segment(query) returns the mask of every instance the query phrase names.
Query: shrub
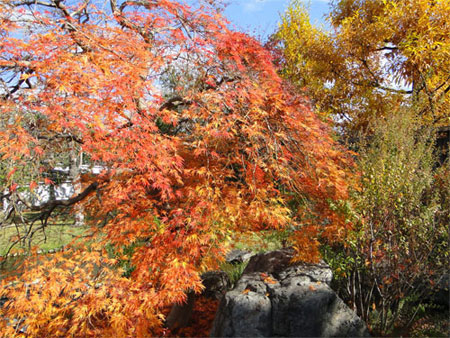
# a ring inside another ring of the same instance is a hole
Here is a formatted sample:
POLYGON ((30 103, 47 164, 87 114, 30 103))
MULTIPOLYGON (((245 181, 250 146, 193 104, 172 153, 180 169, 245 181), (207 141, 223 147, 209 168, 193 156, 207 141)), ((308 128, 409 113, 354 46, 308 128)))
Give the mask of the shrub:
POLYGON ((433 133, 429 130, 420 126, 412 113, 402 111, 385 120, 380 120, 373 124, 373 134, 360 139, 357 145, 359 152, 358 166, 360 171, 360 182, 352 194, 353 204, 352 217, 356 226, 345 246, 324 248, 326 258, 335 270, 341 292, 363 318, 373 325, 372 329, 377 333, 384 334, 392 330, 395 325, 408 325, 402 314, 411 313, 412 307, 417 307, 424 299, 434 280, 447 270, 448 264, 448 223, 449 197, 448 169, 441 168, 437 174, 435 168, 433 133))

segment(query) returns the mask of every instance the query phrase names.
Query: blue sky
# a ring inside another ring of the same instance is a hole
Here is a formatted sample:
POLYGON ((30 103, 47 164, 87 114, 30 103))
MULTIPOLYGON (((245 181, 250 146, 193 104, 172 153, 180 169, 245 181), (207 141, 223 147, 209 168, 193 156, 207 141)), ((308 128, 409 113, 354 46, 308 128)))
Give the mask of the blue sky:
MULTIPOLYGON (((266 37, 275 31, 280 18, 280 14, 284 12, 291 0, 228 0, 229 4, 225 11, 225 15, 238 30, 258 36, 262 37, 266 37)), ((309 10, 312 22, 320 24, 324 22, 323 18, 329 9, 329 0, 305 0, 304 2, 309 10)))

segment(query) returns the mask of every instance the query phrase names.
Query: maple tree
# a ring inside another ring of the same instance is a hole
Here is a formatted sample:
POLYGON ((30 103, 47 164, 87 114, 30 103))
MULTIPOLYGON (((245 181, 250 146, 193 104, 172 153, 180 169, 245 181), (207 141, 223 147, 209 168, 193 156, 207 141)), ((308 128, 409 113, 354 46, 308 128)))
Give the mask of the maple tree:
POLYGON ((90 237, 52 255, 31 255, 3 281, 1 295, 9 299, 1 309, 0 331, 9 336, 20 336, 25 329, 27 336, 147 336, 161 334, 163 308, 185 299, 187 290, 201 291, 200 273, 218 265, 232 233, 273 229, 295 229, 291 238, 299 259, 317 260, 317 239, 319 235, 332 240, 340 239, 349 225, 333 204, 347 198, 347 181, 351 159, 332 139, 329 127, 320 121, 312 111, 308 100, 295 94, 290 86, 278 76, 270 53, 251 37, 228 29, 226 20, 206 1, 194 8, 176 1, 164 0, 89 2, 2 0, 0 16, 0 69, 2 86, 0 112, 0 152, 5 171, 2 181, 2 199, 15 201, 13 213, 20 214, 19 205, 39 213, 33 221, 44 221, 59 208, 81 204, 92 225, 90 237), (22 191, 33 192, 38 184, 55 185, 43 175, 69 151, 85 154, 93 164, 101 165, 103 171, 97 175, 83 175, 77 178, 78 190, 69 200, 53 200, 36 206, 28 203, 22 191), (124 262, 134 267, 126 273, 121 267, 124 262), (294 209, 287 206, 291 200, 299 201, 294 209))
POLYGON ((450 26, 448 18, 450 14, 450 3, 446 0, 429 1, 425 0, 345 0, 332 2, 330 12, 327 18, 331 27, 330 31, 311 24, 309 16, 302 2, 294 0, 282 16, 282 23, 276 36, 281 43, 282 55, 285 76, 293 81, 309 95, 321 113, 331 116, 348 130, 363 130, 370 120, 399 112, 399 107, 406 105, 422 116, 422 123, 430 125, 448 125, 450 121, 450 79, 448 75, 450 70, 450 26))

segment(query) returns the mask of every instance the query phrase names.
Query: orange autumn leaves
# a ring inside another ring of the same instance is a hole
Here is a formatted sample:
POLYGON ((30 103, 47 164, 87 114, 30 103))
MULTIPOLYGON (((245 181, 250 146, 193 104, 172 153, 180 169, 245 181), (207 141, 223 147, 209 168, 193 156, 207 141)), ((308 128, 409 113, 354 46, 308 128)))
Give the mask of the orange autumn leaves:
MULTIPOLYGON (((162 324, 162 311, 168 304, 184 300, 187 289, 202 290, 199 273, 215 267, 224 253, 224 244, 233 232, 247 231, 295 229, 292 240, 298 251, 311 260, 317 259, 317 236, 324 232, 329 239, 340 238, 340 230, 346 226, 343 218, 328 202, 346 199, 350 158, 331 138, 329 128, 314 115, 307 99, 295 95, 278 76, 270 52, 249 36, 228 30, 224 19, 211 7, 201 7, 196 11, 175 1, 136 3, 110 1, 108 10, 80 4, 65 8, 55 2, 48 8, 37 6, 30 23, 31 35, 14 48, 10 42, 19 36, 7 32, 0 45, 1 68, 19 74, 26 68, 34 82, 33 89, 22 87, 11 95, 3 97, 2 113, 11 123, 2 132, 0 144, 4 158, 12 149, 8 142, 18 127, 24 135, 18 141, 23 150, 38 146, 45 151, 33 159, 44 160, 52 154, 53 141, 66 136, 72 143, 75 138, 81 152, 104 168, 103 172, 90 178, 99 186, 81 202, 92 223, 92 235, 85 244, 74 244, 72 249, 49 258, 30 257, 20 274, 2 281, 2 294, 10 299, 2 310, 1 329, 14 337, 23 326, 31 336, 105 336, 113 332, 117 336, 143 336, 156 334, 162 324), (19 118, 23 113, 39 121, 39 131, 19 118), (134 268, 126 278, 119 263, 126 261, 134 268), (289 202, 299 199, 306 203, 290 209, 289 202), (26 55, 27 63, 20 66, 22 55, 26 55)), ((19 166, 28 160, 26 151, 18 158, 9 159, 19 166)))

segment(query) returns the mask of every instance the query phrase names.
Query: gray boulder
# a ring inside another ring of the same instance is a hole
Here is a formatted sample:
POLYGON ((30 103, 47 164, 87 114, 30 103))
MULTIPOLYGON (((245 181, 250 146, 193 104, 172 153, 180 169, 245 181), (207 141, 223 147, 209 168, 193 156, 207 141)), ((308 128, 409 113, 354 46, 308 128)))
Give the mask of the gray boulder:
POLYGON ((286 250, 279 250, 252 257, 243 275, 236 285, 234 289, 226 293, 219 306, 213 325, 211 337, 362 337, 369 336, 365 323, 351 310, 344 303, 329 286, 332 276, 330 268, 323 263, 313 265, 301 264, 291 265, 292 251, 286 250))
POLYGON ((226 262, 234 265, 241 264, 245 262, 249 261, 250 258, 255 255, 255 254, 249 251, 234 249, 229 252, 226 256, 226 262))

